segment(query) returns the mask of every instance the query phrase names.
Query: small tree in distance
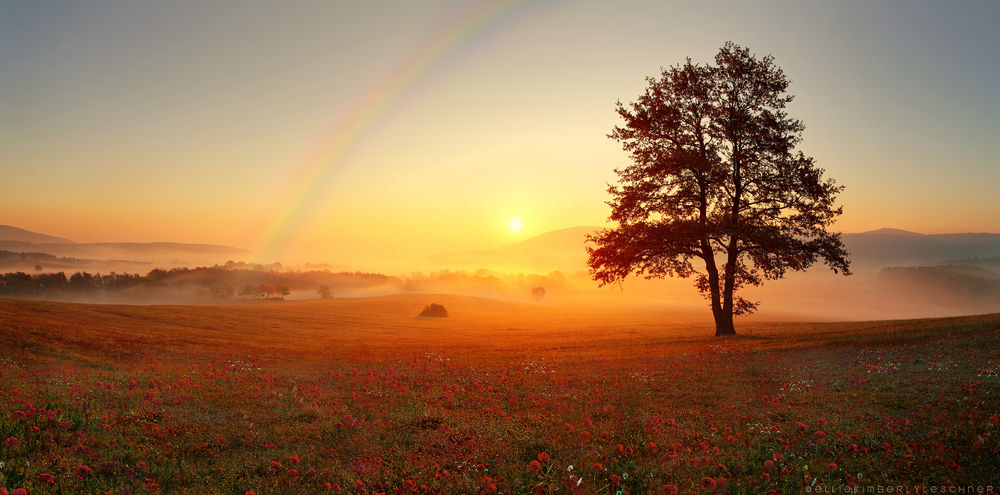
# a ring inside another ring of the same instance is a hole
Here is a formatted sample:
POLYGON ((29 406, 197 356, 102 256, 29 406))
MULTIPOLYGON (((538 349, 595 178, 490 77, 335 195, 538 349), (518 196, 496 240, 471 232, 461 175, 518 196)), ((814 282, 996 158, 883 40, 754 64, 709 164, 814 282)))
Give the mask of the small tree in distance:
POLYGON ((531 289, 531 298, 537 301, 544 298, 546 294, 546 289, 541 286, 537 286, 531 289))
POLYGON ((812 158, 795 149, 805 126, 783 110, 793 97, 785 93, 790 82, 771 56, 757 58, 747 48, 728 42, 718 51, 714 65, 700 65, 690 61, 663 70, 660 79, 648 78, 647 91, 628 107, 618 102, 617 112, 624 122, 609 134, 631 155, 632 164, 616 170, 620 182, 609 187, 611 212, 609 220, 618 225, 588 236, 589 273, 602 285, 621 282, 632 272, 650 278, 695 276, 695 286, 710 302, 718 336, 736 334, 732 316, 754 312, 758 304, 737 295, 741 287, 761 285, 765 280, 782 278, 787 270, 804 270, 821 259, 834 271, 849 275, 849 262, 840 235, 826 230, 843 210, 834 201, 843 188, 825 177, 812 158))
POLYGON ((275 288, 275 298, 283 300, 285 296, 287 296, 291 294, 290 288, 284 285, 278 284, 275 288))
POLYGON ((334 293, 329 286, 323 285, 316 291, 322 299, 329 299, 334 297, 334 293))
POLYGON ((446 309, 443 305, 436 303, 431 303, 425 307, 418 316, 423 317, 441 318, 449 316, 446 309))

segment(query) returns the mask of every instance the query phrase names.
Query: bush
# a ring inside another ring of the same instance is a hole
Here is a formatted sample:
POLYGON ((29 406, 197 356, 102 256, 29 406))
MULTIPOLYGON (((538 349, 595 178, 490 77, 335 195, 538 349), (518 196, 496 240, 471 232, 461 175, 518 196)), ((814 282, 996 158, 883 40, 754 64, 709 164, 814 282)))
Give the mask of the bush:
POLYGON ((432 303, 424 308, 422 312, 418 316, 425 317, 435 317, 439 318, 448 316, 447 311, 444 306, 436 303, 432 303))
POLYGON ((536 300, 540 300, 545 297, 546 291, 544 287, 538 286, 531 289, 531 295, 532 299, 536 300))

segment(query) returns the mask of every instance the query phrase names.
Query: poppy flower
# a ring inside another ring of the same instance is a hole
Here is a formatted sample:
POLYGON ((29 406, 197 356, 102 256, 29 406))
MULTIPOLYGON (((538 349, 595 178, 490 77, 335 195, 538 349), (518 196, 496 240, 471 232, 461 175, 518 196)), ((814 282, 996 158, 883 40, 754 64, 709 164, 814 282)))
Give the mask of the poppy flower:
POLYGON ((663 495, 677 495, 678 493, 678 489, 675 485, 669 484, 667 484, 662 487, 661 491, 663 495))
POLYGON ((11 436, 6 439, 4 443, 5 443, 5 445, 11 448, 18 448, 21 442, 15 437, 11 436))
POLYGON ((286 474, 287 474, 288 478, 293 479, 291 480, 297 479, 300 473, 300 471, 296 469, 289 469, 286 474))
POLYGON ((527 464, 527 471, 530 472, 535 473, 539 473, 541 470, 541 464, 538 460, 533 460, 527 464))
POLYGON ((92 473, 92 469, 85 465, 80 465, 76 470, 76 475, 78 479, 85 479, 89 477, 92 473))
POLYGON ((24 488, 17 488, 10 494, 13 495, 28 495, 28 491, 24 488))
POLYGON ((715 489, 717 485, 716 481, 710 477, 703 477, 701 480, 701 485, 702 489, 707 491, 711 491, 715 489))
POLYGON ((594 463, 592 466, 592 470, 595 471, 600 471, 603 469, 603 465, 599 463, 594 463))
POLYGON ((836 471, 838 467, 836 463, 830 463, 826 466, 826 470, 829 472, 833 472, 836 471))
POLYGON ((538 462, 544 463, 549 462, 550 458, 549 453, 548 455, 546 452, 542 452, 537 455, 538 462))
POLYGON ((141 471, 146 471, 147 469, 147 464, 143 461, 141 461, 136 464, 136 469, 137 469, 141 471))
POLYGON ((55 479, 53 475, 48 473, 40 473, 38 476, 38 480, 43 483, 51 484, 55 484, 55 479))

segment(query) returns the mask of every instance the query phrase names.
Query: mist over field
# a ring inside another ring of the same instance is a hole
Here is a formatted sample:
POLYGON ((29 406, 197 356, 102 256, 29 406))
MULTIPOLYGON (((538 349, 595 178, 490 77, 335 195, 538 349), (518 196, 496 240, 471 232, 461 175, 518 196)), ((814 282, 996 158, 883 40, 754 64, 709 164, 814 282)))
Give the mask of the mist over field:
MULTIPOLYGON (((705 301, 695 292, 690 279, 646 279, 634 276, 619 285, 598 287, 586 270, 585 236, 597 227, 576 227, 547 233, 486 251, 447 253, 396 262, 408 264, 394 271, 359 271, 335 260, 297 265, 247 263, 235 260, 255 257, 250 252, 231 247, 169 243, 100 243, 78 244, 66 239, 52 244, 54 237, 31 233, 38 243, 23 241, 24 234, 0 236, 0 273, 23 272, 28 275, 62 272, 69 278, 76 272, 130 274, 141 276, 123 287, 92 287, 86 290, 13 291, 11 281, 6 286, 7 295, 68 301, 141 304, 217 304, 249 298, 239 291, 248 286, 284 286, 290 290, 283 299, 300 300, 319 298, 318 289, 326 285, 339 299, 413 293, 455 294, 569 307, 595 307, 611 313, 665 308, 687 319, 707 319, 705 301)), ((926 235, 890 229, 844 235, 852 258, 852 276, 833 275, 821 265, 747 291, 750 297, 764 302, 752 320, 821 320, 834 321, 932 317, 993 312, 1000 306, 1000 267, 994 254, 1000 252, 1000 234, 926 235)))

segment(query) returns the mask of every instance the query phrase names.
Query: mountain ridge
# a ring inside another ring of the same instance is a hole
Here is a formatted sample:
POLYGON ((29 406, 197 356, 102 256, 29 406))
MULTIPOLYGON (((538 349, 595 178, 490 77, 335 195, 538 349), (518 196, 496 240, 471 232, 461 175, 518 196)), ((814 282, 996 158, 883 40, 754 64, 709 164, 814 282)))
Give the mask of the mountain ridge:
POLYGON ((8 225, 0 225, 0 241, 9 241, 33 243, 68 244, 74 244, 72 240, 40 233, 21 228, 8 225))

